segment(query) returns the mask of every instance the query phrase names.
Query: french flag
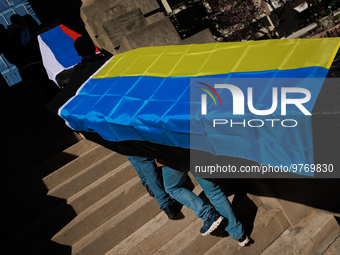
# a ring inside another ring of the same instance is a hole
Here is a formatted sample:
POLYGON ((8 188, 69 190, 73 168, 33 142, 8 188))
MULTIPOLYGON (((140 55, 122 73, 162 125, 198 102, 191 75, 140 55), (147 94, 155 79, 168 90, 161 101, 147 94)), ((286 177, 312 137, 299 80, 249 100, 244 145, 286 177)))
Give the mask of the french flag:
MULTIPOLYGON (((81 35, 74 31, 63 25, 60 25, 38 36, 39 44, 44 66, 48 75, 50 79, 57 83, 56 80, 56 75, 66 69, 71 68, 77 64, 81 61, 81 57, 77 53, 73 46, 76 39, 81 36, 81 35)), ((99 52, 98 48, 96 52, 99 52)))

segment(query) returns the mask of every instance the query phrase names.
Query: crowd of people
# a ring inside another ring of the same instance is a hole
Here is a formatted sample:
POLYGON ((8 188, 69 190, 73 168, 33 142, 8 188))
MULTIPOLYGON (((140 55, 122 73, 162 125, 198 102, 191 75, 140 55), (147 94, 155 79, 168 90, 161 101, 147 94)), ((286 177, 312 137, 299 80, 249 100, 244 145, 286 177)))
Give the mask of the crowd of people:
MULTIPOLYGON (((244 246, 249 243, 249 239, 245 233, 242 225, 236 216, 228 199, 215 180, 209 179, 196 178, 212 205, 206 204, 200 197, 184 186, 184 182, 188 176, 189 165, 179 162, 166 162, 161 159, 150 158, 130 155, 128 159, 136 170, 141 181, 151 196, 155 198, 159 205, 159 208, 165 212, 169 219, 174 219, 181 209, 183 205, 193 210, 196 215, 203 220, 203 226, 199 232, 204 236, 209 235, 224 221, 226 230, 231 238, 238 241, 240 246, 244 246)), ((29 26, 27 21, 19 15, 15 14, 11 18, 12 25, 9 25, 7 29, 2 25, 0 25, 0 51, 8 61, 17 66, 24 82, 26 82, 31 86, 37 86, 41 89, 48 100, 52 98, 58 93, 60 89, 53 81, 49 80, 43 65, 35 30, 33 26, 29 26)), ((72 86, 72 81, 77 79, 78 75, 88 76, 92 75, 87 68, 90 64, 99 60, 104 57, 102 54, 96 54, 96 49, 90 38, 82 36, 75 40, 74 47, 78 54, 83 59, 72 70, 70 74, 68 86, 72 86)))
POLYGON ((13 14, 10 18, 12 24, 8 25, 7 29, 0 23, 0 52, 9 62, 17 67, 23 82, 32 87, 36 87, 40 89, 47 100, 51 100, 59 91, 60 89, 54 82, 49 79, 43 64, 36 33, 36 28, 34 19, 27 15, 23 17, 17 14, 13 14))

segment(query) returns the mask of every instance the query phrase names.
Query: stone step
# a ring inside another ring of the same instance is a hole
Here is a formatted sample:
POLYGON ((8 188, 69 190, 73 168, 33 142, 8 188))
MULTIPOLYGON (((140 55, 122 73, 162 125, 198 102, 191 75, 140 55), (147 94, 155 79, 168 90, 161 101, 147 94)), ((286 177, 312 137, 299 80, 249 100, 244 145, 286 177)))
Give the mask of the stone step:
POLYGON ((164 18, 159 20, 149 25, 143 27, 130 33, 125 35, 120 46, 118 53, 125 52, 134 49, 142 47, 154 46, 171 45, 180 43, 181 39, 173 25, 169 17, 164 18))
POLYGON ((32 201, 25 206, 14 212, 6 215, 1 219, 0 223, 2 227, 0 231, 0 238, 3 239, 10 238, 22 229, 26 228, 32 224, 32 222, 39 221, 40 218, 52 211, 56 208, 65 204, 65 200, 57 198, 44 195, 32 201))
POLYGON ((213 234, 204 237, 200 233, 200 229, 203 225, 203 221, 197 217, 193 222, 177 235, 175 236, 168 242, 155 252, 152 254, 184 254, 188 255, 193 254, 201 254, 212 246, 222 238, 213 234))
POLYGON ((31 200, 27 205, 16 211, 11 212, 8 216, 0 219, 3 224, 2 230, 7 236, 13 233, 17 230, 24 227, 30 222, 39 218, 40 216, 58 206, 58 201, 63 203, 66 199, 74 195, 82 189, 85 188, 99 178, 108 173, 126 161, 126 157, 114 152, 112 152, 96 162, 57 186, 48 192, 47 195, 43 195, 36 199, 31 200), (4 224, 7 222, 13 222, 10 224, 4 224))
MULTIPOLYGON (((313 210, 306 217, 306 218, 293 228, 290 228, 285 231, 265 250, 260 255, 270 255, 274 254, 279 255, 287 254, 312 255, 322 254, 323 252, 327 252, 326 249, 334 242, 334 246, 332 247, 338 247, 340 242, 335 242, 333 241, 340 235, 340 227, 333 215, 313 210)), ((339 250, 338 250, 333 254, 338 254, 339 250)), ((331 248, 328 252, 332 252, 331 248)))
POLYGON ((321 254, 323 255, 335 255, 339 253, 340 249, 340 237, 337 237, 334 242, 330 245, 324 253, 321 254))
POLYGON ((61 126, 56 129, 54 134, 50 133, 35 140, 31 143, 26 144, 12 151, 13 152, 1 161, 3 162, 2 169, 3 177, 1 181, 3 183, 13 179, 27 171, 38 165, 42 162, 59 153, 71 146, 80 140, 80 136, 73 132, 69 128, 61 126))
POLYGON ((104 157, 112 152, 112 151, 99 145, 98 145, 92 149, 84 154, 76 160, 73 161, 60 168, 56 171, 52 173, 44 178, 42 180, 47 190, 50 190, 68 179, 80 172, 87 167, 95 163, 104 157))
POLYGON ((160 210, 155 199, 146 194, 140 198, 100 226, 91 232, 72 246, 72 255, 94 255, 92 254, 100 255, 104 254, 126 238, 154 217, 159 214, 160 210))
POLYGON ((88 234, 91 235, 91 232, 113 217, 118 214, 132 203, 137 200, 147 192, 143 185, 142 185, 138 176, 137 175, 122 186, 115 190, 105 197, 85 210, 81 213, 58 233, 53 237, 52 241, 56 242, 63 245, 67 245, 71 246, 88 234))
MULTIPOLYGON (((272 209, 262 204, 258 209, 252 227, 252 222, 245 223, 246 232, 254 242, 248 246, 241 248, 237 242, 229 237, 224 238, 219 241, 207 251, 202 253, 200 251, 198 254, 210 255, 215 254, 244 254, 255 255, 259 254, 279 236, 283 231, 289 227, 289 224, 281 211, 277 209, 272 209), (251 234, 249 235, 250 230, 251 234)), ((273 252, 275 253, 270 253, 276 255, 277 253, 273 252)))
MULTIPOLYGON (((178 252, 178 254, 196 254, 197 251, 206 250, 217 242, 225 233, 223 229, 216 230, 212 236, 204 237, 200 235, 199 231, 202 226, 203 222, 202 220, 197 218, 193 211, 185 207, 183 207, 180 214, 173 220, 169 221, 166 216, 161 213, 137 230, 127 238, 118 244, 104 255, 123 254, 139 254, 143 255, 154 254, 172 254, 178 252), (192 249, 196 252, 191 253, 192 249), (192 248, 193 244, 196 248, 192 248)), ((257 209, 256 203, 261 204, 256 198, 256 202, 249 203, 250 200, 243 197, 234 206, 236 210, 240 211, 240 208, 247 208, 246 213, 241 213, 242 217, 249 217, 252 211, 257 209)), ((207 202, 207 198, 204 195, 200 186, 196 186, 193 191, 194 193, 199 195, 203 200, 207 202)), ((235 196, 232 195, 227 198, 232 202, 235 196)))
POLYGON ((91 141, 82 139, 80 141, 73 145, 67 148, 60 153, 43 162, 39 165, 32 169, 32 171, 37 177, 41 179, 47 176, 65 165, 78 158, 92 149, 97 146, 97 144, 91 141))
MULTIPOLYGON (((222 225, 210 235, 205 237, 200 234, 200 229, 203 225, 203 221, 195 216, 193 222, 189 225, 182 231, 176 235, 168 242, 151 254, 184 254, 188 255, 193 254, 203 254, 215 245, 221 241, 225 239, 231 239, 226 237, 226 233, 223 228, 222 225)), ((234 201, 236 196, 232 195, 227 198, 232 202, 232 203, 236 213, 240 218, 243 223, 245 223, 245 219, 251 218, 252 212, 257 210, 256 206, 253 202, 249 204, 249 197, 244 197, 235 203, 234 201), (241 208, 245 212, 241 214, 239 212, 241 208)), ((223 252, 221 253, 213 253, 216 254, 224 254, 223 252)))
POLYGON ((72 206, 76 213, 78 214, 95 203, 109 194, 123 185, 138 174, 136 171, 128 161, 127 161, 115 169, 99 179, 94 182, 79 192, 67 199, 67 203, 72 206))
MULTIPOLYGON (((169 220, 165 213, 160 212, 157 216, 153 218, 136 231, 114 247, 104 255, 115 255, 126 254, 135 255, 133 254, 146 255, 152 254, 169 241, 175 236, 186 228, 190 224, 197 219, 197 218, 193 211, 186 207, 182 207, 180 214, 173 220, 169 220)), ((199 194, 202 192, 202 188, 200 186, 196 186, 193 191, 195 194, 199 194)))
POLYGON ((47 194, 50 196, 66 199, 74 195, 94 182, 94 181, 110 172, 128 160, 126 157, 115 152, 111 152, 111 153, 107 155, 93 164, 61 183, 50 190, 47 194))
MULTIPOLYGON (((65 200, 48 197, 45 198, 50 198, 54 205, 52 209, 35 220, 33 218, 32 220, 28 218, 29 221, 23 227, 19 226, 20 228, 15 230, 13 233, 5 232, 5 226, 7 227, 6 230, 12 230, 9 225, 15 224, 17 225, 15 221, 7 222, 4 224, 0 224, 2 225, 1 234, 0 249, 3 254, 11 254, 15 255, 20 254, 27 254, 26 251, 28 248, 47 236, 51 238, 54 235, 51 233, 56 233, 65 225, 76 216, 76 215, 71 206, 68 206, 65 202, 65 200)), ((46 200, 42 202, 50 202, 46 200)), ((19 217, 14 220, 19 220, 19 217)))
POLYGON ((9 235, 13 234, 19 229, 23 228, 31 222, 38 219, 43 215, 47 214, 51 211, 53 211, 55 207, 60 207, 60 204, 64 204, 66 199, 74 195, 82 189, 85 188, 99 178, 108 173, 127 160, 125 157, 114 152, 111 153, 80 172, 54 188, 48 192, 47 196, 45 195, 31 202, 19 210, 14 212, 6 217, 1 219, 2 225, 1 232, 4 232, 4 235, 9 235), (12 224, 5 224, 9 222, 12 224))
MULTIPOLYGON (((71 251, 72 247, 63 245, 61 245, 50 240, 57 231, 51 231, 53 232, 47 234, 41 239, 37 242, 28 247, 26 247, 24 253, 21 254, 26 255, 59 255, 63 254, 67 255, 71 254, 71 251)), ((12 255, 16 255, 18 254, 14 254, 12 255)))
POLYGON ((33 183, 43 178, 49 174, 55 171, 59 168, 77 158, 89 150, 96 146, 96 144, 87 140, 82 140, 68 148, 64 150, 60 153, 45 161, 31 170, 19 176, 13 180, 5 184, 0 187, 0 199, 1 201, 6 198, 15 194, 26 188, 33 183))
MULTIPOLYGON (((41 180, 34 183, 28 187, 8 198, 3 202, 4 208, 1 212, 2 218, 7 217, 15 213, 20 213, 20 211, 25 214, 24 208, 30 208, 34 209, 33 204, 38 204, 39 206, 39 201, 44 199, 48 191, 59 185, 68 179, 77 174, 89 166, 96 163, 96 162, 112 152, 109 150, 99 145, 97 145, 76 159, 67 164, 45 177, 41 180)), ((51 199, 47 199, 50 201, 51 199)))
MULTIPOLYGON (((93 186, 97 179, 96 185, 101 184, 101 188, 106 188, 101 193, 105 195, 108 191, 109 180, 113 183, 112 177, 119 177, 120 171, 120 177, 113 188, 117 187, 130 178, 132 172, 134 177, 137 173, 132 167, 125 157, 109 150, 110 153, 102 158, 98 157, 93 157, 99 161, 86 161, 94 164, 77 173, 59 185, 55 186, 49 193, 61 195, 62 198, 58 198, 48 195, 44 195, 34 200, 24 207, 10 215, 6 218, 2 219, 1 238, 2 241, 0 245, 3 249, 10 249, 9 247, 14 245, 16 241, 26 245, 15 248, 16 254, 30 246, 39 241, 47 235, 53 233, 50 238, 56 233, 79 213, 73 209, 72 204, 78 204, 78 209, 85 209, 85 205, 91 206, 91 194, 96 190, 97 186, 93 186), (72 195, 71 200, 71 205, 67 204, 65 199, 67 195, 72 195), (72 187, 72 183, 77 183, 76 188, 72 187), (76 194, 80 187, 85 188, 76 194), (128 174, 121 175, 125 169, 128 174), (112 172, 118 172, 114 176, 112 172), (29 234, 34 232, 34 236, 29 234), (83 202, 82 199, 88 199, 83 202), (106 177, 106 181, 102 179, 106 177), (102 186, 106 183, 106 187, 102 186), (62 191, 66 188, 67 191, 62 191), (70 192, 71 188, 73 192, 70 192)), ((90 154, 84 153, 88 159, 95 152, 104 154, 108 151, 103 149, 100 145, 95 147, 90 154)), ((128 196, 125 200, 129 203, 134 196, 131 192, 125 190, 118 192, 120 194, 125 192, 128 196)), ((98 199, 102 198, 95 194, 98 199)), ((146 192, 144 186, 142 191, 146 192)), ((74 162, 80 159, 71 162, 74 166, 74 162)), ((119 209, 120 206, 114 206, 119 209)))
MULTIPOLYGON (((46 237, 39 240, 35 243, 32 240, 31 245, 32 246, 25 249, 25 254, 59 254, 65 250, 69 251, 71 246, 58 243, 58 241, 63 241, 71 235, 73 239, 82 234, 83 233, 70 233, 70 231, 74 231, 74 228, 69 228, 69 226, 74 226, 72 219, 74 219, 81 217, 86 214, 86 209, 90 207, 103 197, 118 188, 118 198, 131 203, 132 197, 134 196, 131 190, 122 189, 121 187, 128 183, 131 178, 137 177, 137 173, 129 162, 127 161, 89 185, 79 192, 69 198, 58 206, 46 214, 42 218, 47 217, 46 215, 51 215, 49 220, 54 221, 53 217, 60 214, 64 215, 66 211, 71 209, 72 213, 68 219, 68 221, 64 221, 58 226, 54 232, 48 232, 50 227, 45 228, 39 224, 41 219, 36 220, 35 228, 41 232, 46 233, 46 237), (121 196, 122 192, 126 193, 127 199, 125 196, 121 196)), ((89 225, 85 224, 81 226, 75 226, 82 228, 80 231, 86 230, 89 226, 96 225, 95 221, 91 221, 89 225)), ((105 213, 108 209, 103 208, 99 208, 100 212, 98 218, 101 219, 101 217, 105 218, 105 213)), ((116 201, 117 205, 115 203, 114 205, 116 209, 120 210, 120 207, 123 203, 116 201)), ((145 194, 144 186, 142 190, 145 194)), ((110 210, 113 208, 108 205, 110 210)), ((91 208, 96 208, 97 205, 91 208)))

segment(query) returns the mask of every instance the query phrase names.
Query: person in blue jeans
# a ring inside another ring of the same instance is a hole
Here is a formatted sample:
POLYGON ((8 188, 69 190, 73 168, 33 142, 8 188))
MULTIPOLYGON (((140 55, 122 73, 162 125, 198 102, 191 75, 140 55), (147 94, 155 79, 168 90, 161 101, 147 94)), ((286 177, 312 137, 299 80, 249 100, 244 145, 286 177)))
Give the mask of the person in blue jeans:
POLYGON ((203 236, 205 236, 209 234, 217 228, 221 222, 223 218, 227 218, 226 230, 232 239, 237 240, 240 246, 244 246, 249 242, 249 238, 245 235, 243 227, 236 217, 228 199, 221 189, 219 185, 210 179, 195 178, 198 182, 214 207, 215 209, 205 203, 202 199, 186 188, 182 186, 187 177, 189 166, 181 163, 175 163, 169 166, 163 166, 163 177, 165 189, 170 196, 189 208, 193 210, 196 215, 204 221, 204 224, 200 231, 203 236))
POLYGON ((169 219, 173 219, 180 211, 180 207, 178 203, 173 201, 173 199, 166 192, 163 184, 161 179, 158 174, 155 159, 151 158, 142 157, 136 156, 128 156, 128 159, 133 166, 137 172, 143 186, 146 188, 150 195, 154 197, 158 203, 160 209, 164 211, 167 215, 169 219))

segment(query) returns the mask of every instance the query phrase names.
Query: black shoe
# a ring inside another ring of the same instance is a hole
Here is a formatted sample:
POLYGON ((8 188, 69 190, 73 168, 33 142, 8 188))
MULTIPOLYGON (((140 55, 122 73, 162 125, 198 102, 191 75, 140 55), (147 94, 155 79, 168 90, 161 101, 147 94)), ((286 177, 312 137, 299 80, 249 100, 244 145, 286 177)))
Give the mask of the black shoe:
POLYGON ((244 234, 241 238, 237 240, 240 246, 243 247, 247 244, 249 243, 250 239, 244 234))
POLYGON ((180 211, 181 208, 179 203, 176 201, 174 202, 168 206, 166 206, 163 210, 167 215, 169 219, 173 219, 180 211))
POLYGON ((154 194, 148 184, 147 183, 145 187, 151 197, 154 197, 154 194))
POLYGON ((212 209, 211 210, 208 218, 205 222, 204 220, 204 224, 200 231, 201 235, 206 236, 210 234, 212 232, 219 226, 223 219, 223 218, 216 210, 212 209))

